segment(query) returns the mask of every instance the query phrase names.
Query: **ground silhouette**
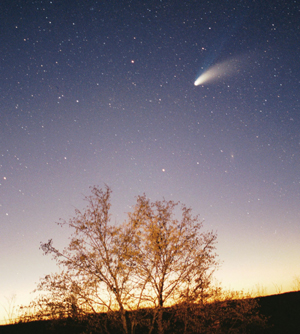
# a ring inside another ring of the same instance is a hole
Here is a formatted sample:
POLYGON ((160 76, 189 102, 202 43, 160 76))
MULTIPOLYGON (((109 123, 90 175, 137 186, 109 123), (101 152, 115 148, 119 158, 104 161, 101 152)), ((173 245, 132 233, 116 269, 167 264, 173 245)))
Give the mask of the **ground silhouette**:
MULTIPOLYGON (((283 334, 281 333, 298 334, 300 331, 300 291, 295 292, 291 292, 256 298, 260 306, 261 315, 262 314, 268 317, 268 323, 269 327, 257 332, 257 329, 250 333, 257 334, 261 333, 272 334, 283 334)), ((49 321, 37 321, 33 322, 0 326, 0 334, 25 334, 29 333, 44 334, 58 333, 59 334, 78 334, 84 332, 84 328, 81 324, 80 327, 71 321, 60 324, 62 325, 57 324, 54 328, 49 321)))

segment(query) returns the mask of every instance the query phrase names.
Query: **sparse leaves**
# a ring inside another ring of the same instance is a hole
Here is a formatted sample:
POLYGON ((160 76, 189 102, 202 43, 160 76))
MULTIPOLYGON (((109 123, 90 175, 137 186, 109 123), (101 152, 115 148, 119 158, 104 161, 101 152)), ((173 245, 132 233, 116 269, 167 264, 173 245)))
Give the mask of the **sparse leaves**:
MULTIPOLYGON (((202 231, 203 225, 198 216, 193 216, 191 209, 172 201, 157 201, 153 203, 144 195, 138 197, 133 212, 129 213, 127 221, 118 226, 112 225, 110 219, 110 202, 111 190, 108 186, 103 190, 97 187, 91 187, 92 195, 86 197, 87 206, 83 211, 75 210, 75 216, 68 221, 61 221, 60 224, 69 226, 73 232, 68 246, 62 251, 57 250, 53 245, 52 239, 40 246, 45 254, 52 254, 58 265, 65 270, 55 274, 47 275, 42 279, 35 290, 42 294, 30 306, 22 319, 60 319, 69 318, 78 320, 84 319, 95 327, 102 318, 102 332, 109 333, 108 319, 113 319, 114 326, 119 326, 125 334, 134 333, 137 326, 146 325, 149 333, 157 332, 161 334, 170 327, 170 307, 166 312, 166 307, 172 306, 175 312, 172 316, 185 326, 184 333, 192 333, 193 326, 203 325, 206 318, 205 312, 211 308, 213 297, 216 301, 217 291, 211 287, 212 274, 218 265, 215 251, 216 233, 202 231), (105 312, 106 316, 99 317, 100 312, 105 312), (184 317, 178 315, 182 310, 184 317), (192 313, 196 317, 191 321, 192 313)), ((213 306, 221 312, 227 304, 224 299, 213 306)), ((216 327, 219 320, 209 320, 216 327)))

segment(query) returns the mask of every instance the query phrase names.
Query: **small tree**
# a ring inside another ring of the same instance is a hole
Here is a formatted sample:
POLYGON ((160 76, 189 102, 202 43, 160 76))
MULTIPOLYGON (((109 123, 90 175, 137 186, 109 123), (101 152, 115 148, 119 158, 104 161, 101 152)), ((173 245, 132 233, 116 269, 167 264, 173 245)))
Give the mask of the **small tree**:
POLYGON ((12 324, 16 321, 17 317, 16 312, 16 304, 15 306, 16 300, 16 294, 13 294, 9 297, 5 297, 7 304, 6 306, 3 306, 4 310, 6 314, 5 320, 7 324, 12 324))
MULTIPOLYGON (((84 315, 101 312, 118 312, 124 333, 128 332, 129 325, 126 316, 126 310, 136 303, 132 293, 134 289, 132 277, 133 257, 135 251, 133 245, 135 231, 127 229, 124 225, 119 227, 111 225, 109 212, 111 191, 107 186, 105 191, 93 186, 91 196, 85 198, 89 204, 84 211, 75 210, 76 215, 67 222, 62 220, 62 225, 67 225, 74 230, 68 247, 61 252, 54 248, 51 240, 40 245, 45 254, 52 253, 60 266, 66 270, 58 275, 46 276, 37 288, 41 291, 50 291, 53 295, 51 299, 58 296, 63 303, 54 303, 61 305, 65 310, 63 315, 74 314, 76 304, 76 315, 80 313, 84 315), (70 308, 70 300, 77 301, 72 303, 70 308)), ((62 315, 60 310, 57 315, 62 315)))
POLYGON ((293 290, 296 291, 300 291, 300 276, 295 276, 293 282, 293 290))
POLYGON ((146 287, 142 299, 148 301, 154 309, 154 314, 151 332, 156 320, 158 327, 158 333, 164 333, 163 316, 163 309, 165 305, 173 305, 186 298, 194 302, 208 290, 214 268, 217 264, 214 244, 216 240, 216 234, 209 232, 202 232, 202 223, 197 216, 192 216, 191 209, 183 205, 178 211, 180 219, 176 218, 175 212, 179 204, 172 201, 159 201, 152 203, 144 196, 139 196, 133 213, 129 214, 129 220, 128 229, 136 231, 137 239, 136 245, 137 251, 134 258, 136 275, 146 287))
MULTIPOLYGON (((193 216, 190 208, 171 201, 157 201, 153 203, 144 195, 138 197, 133 212, 128 214, 128 220, 118 226, 111 224, 110 209, 111 188, 107 187, 103 190, 94 186, 91 195, 85 198, 88 206, 83 211, 75 210, 75 216, 68 221, 62 221, 58 224, 69 226, 73 230, 69 245, 61 252, 53 246, 52 240, 40 245, 45 254, 51 254, 63 270, 58 273, 45 276, 40 282, 36 290, 42 293, 24 313, 23 320, 42 319, 73 319, 77 321, 92 322, 93 327, 99 332, 107 333, 116 332, 120 329, 125 334, 134 333, 138 325, 149 333, 156 332, 162 334, 166 329, 170 330, 170 319, 181 319, 176 315, 180 309, 187 315, 188 310, 197 310, 195 316, 199 319, 199 309, 203 310, 213 291, 210 287, 213 272, 217 265, 215 250, 216 233, 202 231, 203 225, 198 216, 193 216)), ((190 333, 192 314, 184 319, 185 333, 190 333)), ((199 321, 200 326, 204 326, 204 321, 199 321)))

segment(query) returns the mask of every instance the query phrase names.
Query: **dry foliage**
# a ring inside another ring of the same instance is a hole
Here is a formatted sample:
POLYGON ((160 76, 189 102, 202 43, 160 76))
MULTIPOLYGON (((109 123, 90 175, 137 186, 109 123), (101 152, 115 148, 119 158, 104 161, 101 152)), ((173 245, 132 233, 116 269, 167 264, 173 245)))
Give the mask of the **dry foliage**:
POLYGON ((300 276, 295 276, 293 282, 293 290, 296 291, 300 291, 300 276))
POLYGON ((221 290, 211 287, 212 274, 217 266, 215 249, 216 233, 202 231, 203 225, 198 216, 193 216, 190 208, 171 201, 157 201, 153 203, 144 195, 138 197, 133 212, 128 214, 128 220, 119 226, 111 225, 110 208, 111 189, 107 187, 103 190, 97 187, 92 187, 92 196, 86 197, 88 205, 84 211, 76 210, 75 216, 68 221, 62 221, 61 225, 68 225, 73 231, 69 245, 61 252, 53 246, 52 240, 40 245, 45 254, 52 254, 60 268, 65 268, 60 273, 48 275, 41 280, 36 290, 42 294, 24 312, 23 321, 38 319, 73 319, 78 322, 84 322, 91 331, 107 333, 164 333, 176 331, 174 324, 185 333, 218 333, 217 328, 224 326, 225 320, 231 319, 230 328, 242 327, 259 317, 255 310, 256 305, 237 295, 224 295, 221 290), (209 327, 213 331, 204 331, 209 327))
POLYGON ((6 301, 6 306, 3 306, 6 315, 4 318, 6 324, 12 324, 16 322, 17 316, 16 298, 16 294, 13 294, 9 297, 5 297, 6 301))

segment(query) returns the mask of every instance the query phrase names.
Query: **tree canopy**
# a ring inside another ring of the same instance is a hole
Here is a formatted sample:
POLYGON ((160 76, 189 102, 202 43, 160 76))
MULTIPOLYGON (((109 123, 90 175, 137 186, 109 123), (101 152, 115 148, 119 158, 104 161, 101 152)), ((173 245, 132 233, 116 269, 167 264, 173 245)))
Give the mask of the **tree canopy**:
MULTIPOLYGON (((126 221, 119 225, 112 224, 112 218, 110 214, 111 202, 111 190, 108 186, 104 189, 94 186, 91 190, 91 195, 86 197, 87 207, 81 211, 77 209, 73 218, 68 221, 61 221, 60 224, 69 226, 72 230, 69 245, 61 252, 53 246, 52 239, 40 245, 45 254, 52 254, 62 270, 55 274, 48 275, 42 278, 37 288, 42 293, 31 306, 35 319, 49 319, 72 318, 78 320, 90 321, 97 330, 109 333, 114 326, 124 333, 135 333, 136 329, 144 325, 148 333, 167 333, 171 322, 176 323, 183 333, 194 333, 196 319, 201 319, 203 328, 204 313, 199 311, 204 309, 205 305, 212 304, 212 296, 216 296, 216 289, 212 287, 212 275, 218 264, 215 251, 216 233, 203 230, 203 224, 198 215, 194 216, 191 209, 179 203, 164 200, 152 202, 144 195, 138 196, 133 211, 129 213, 126 221), (187 310, 193 311, 194 317, 188 316, 187 310), (99 314, 106 316, 99 319, 99 314)), ((220 326, 220 319, 215 320, 210 316, 207 322, 212 326, 220 326)), ((205 333, 198 325, 199 333, 205 333)), ((249 308, 252 312, 256 305, 249 308)), ((218 296, 218 306, 221 300, 218 296)))

